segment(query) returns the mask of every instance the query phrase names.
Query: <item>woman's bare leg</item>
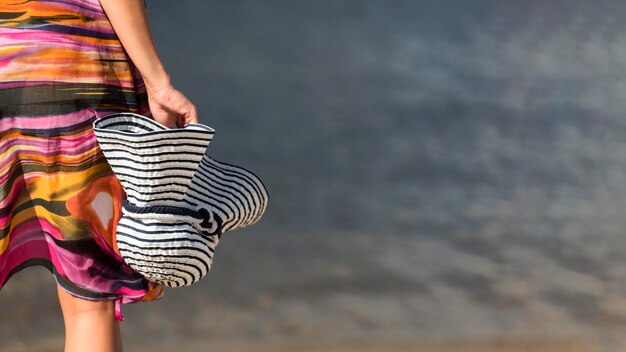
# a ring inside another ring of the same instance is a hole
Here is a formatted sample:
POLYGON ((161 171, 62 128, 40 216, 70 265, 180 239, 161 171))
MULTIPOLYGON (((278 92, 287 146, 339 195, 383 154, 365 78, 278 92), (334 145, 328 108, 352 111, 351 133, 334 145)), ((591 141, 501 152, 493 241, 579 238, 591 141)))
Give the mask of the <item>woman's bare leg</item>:
POLYGON ((85 351, 96 352, 122 352, 122 348, 120 328, 120 323, 114 316, 115 304, 115 300, 104 300, 94 301, 81 298, 72 295, 67 292, 57 284, 57 289, 64 320, 66 336, 65 343, 65 352, 81 352, 85 351))

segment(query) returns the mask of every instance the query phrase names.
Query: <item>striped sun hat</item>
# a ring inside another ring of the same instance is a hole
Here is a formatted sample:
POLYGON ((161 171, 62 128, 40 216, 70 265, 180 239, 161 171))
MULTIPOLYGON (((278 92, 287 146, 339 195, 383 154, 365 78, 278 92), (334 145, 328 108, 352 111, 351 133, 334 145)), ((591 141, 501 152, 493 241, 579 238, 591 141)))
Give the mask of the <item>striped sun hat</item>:
POLYGON ((117 225, 116 242, 120 253, 129 266, 150 280, 171 287, 187 286, 198 281, 210 270, 215 249, 223 233, 252 225, 260 219, 266 210, 269 198, 267 190, 262 182, 255 174, 241 167, 215 160, 207 155, 207 148, 215 133, 212 128, 202 124, 188 124, 181 128, 168 128, 148 117, 134 113, 124 112, 103 116, 93 121, 94 133, 100 148, 126 193, 127 197, 122 204, 122 216, 117 225))

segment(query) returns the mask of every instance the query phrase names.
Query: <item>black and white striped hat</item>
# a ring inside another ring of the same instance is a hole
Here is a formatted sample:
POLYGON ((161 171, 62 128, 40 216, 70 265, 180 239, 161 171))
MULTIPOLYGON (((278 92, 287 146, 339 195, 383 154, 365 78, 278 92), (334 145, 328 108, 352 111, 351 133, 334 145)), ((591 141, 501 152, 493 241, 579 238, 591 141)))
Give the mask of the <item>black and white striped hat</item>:
POLYGON ((206 152, 215 132, 212 128, 202 124, 188 124, 181 128, 168 128, 148 117, 134 113, 124 112, 103 116, 93 121, 94 133, 104 155, 128 196, 122 203, 122 216, 117 225, 116 240, 120 253, 129 266, 150 280, 171 287, 187 286, 198 281, 210 270, 215 249, 223 233, 252 225, 260 219, 266 210, 269 198, 266 188, 257 176, 244 168, 212 159, 206 152))

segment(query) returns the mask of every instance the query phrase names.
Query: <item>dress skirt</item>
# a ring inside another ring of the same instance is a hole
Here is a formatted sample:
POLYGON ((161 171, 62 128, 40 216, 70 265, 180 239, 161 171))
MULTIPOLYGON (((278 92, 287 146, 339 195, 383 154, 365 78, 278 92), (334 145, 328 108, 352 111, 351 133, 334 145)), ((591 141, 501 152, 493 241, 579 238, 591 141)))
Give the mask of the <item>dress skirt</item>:
POLYGON ((107 114, 118 112, 133 112, 150 117, 146 90, 141 76, 122 46, 98 0, 50 0, 10 1, 0 0, 0 290, 13 275, 30 266, 42 266, 48 269, 58 284, 69 293, 89 300, 116 299, 116 318, 122 321, 121 304, 160 299, 163 295, 163 287, 159 284, 148 281, 124 262, 116 245, 116 226, 121 216, 121 203, 127 196, 98 145, 93 130, 93 121, 107 114))

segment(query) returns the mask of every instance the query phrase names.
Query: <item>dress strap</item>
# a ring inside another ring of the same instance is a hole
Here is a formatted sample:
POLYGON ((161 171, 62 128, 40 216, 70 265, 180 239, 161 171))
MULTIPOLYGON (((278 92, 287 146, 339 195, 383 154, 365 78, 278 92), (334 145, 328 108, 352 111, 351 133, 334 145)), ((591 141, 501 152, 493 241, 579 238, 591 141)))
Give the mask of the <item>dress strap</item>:
POLYGON ((124 318, 121 311, 121 304, 122 298, 119 298, 115 300, 115 317, 117 320, 122 321, 124 320, 124 318))

